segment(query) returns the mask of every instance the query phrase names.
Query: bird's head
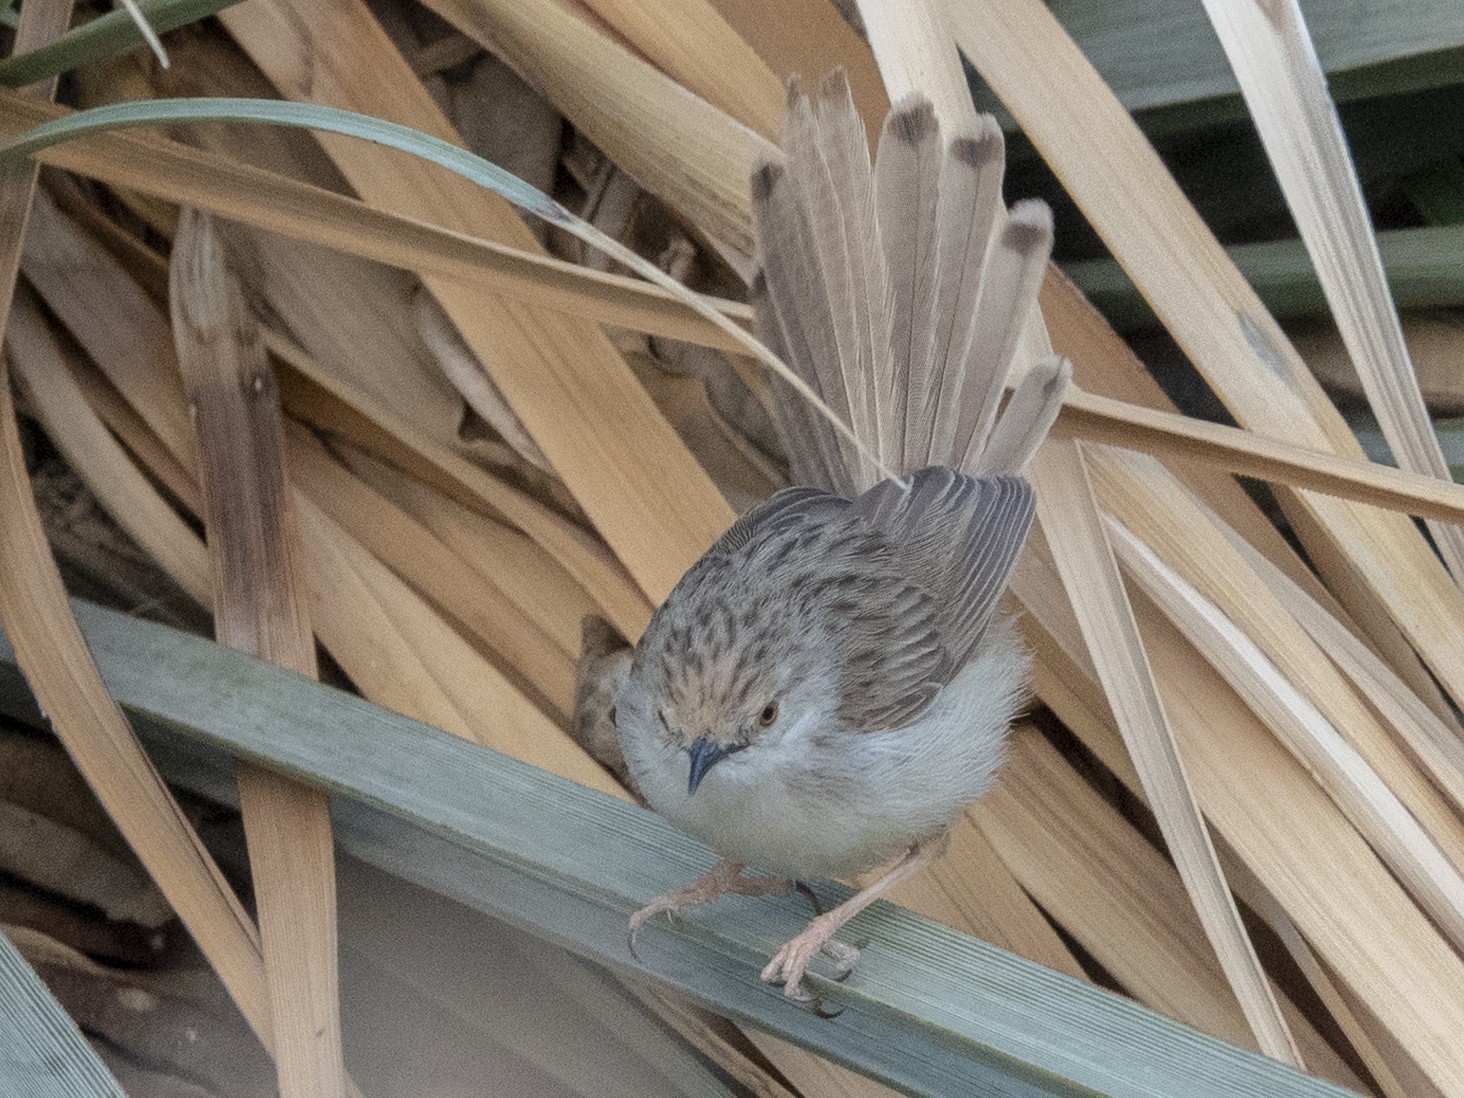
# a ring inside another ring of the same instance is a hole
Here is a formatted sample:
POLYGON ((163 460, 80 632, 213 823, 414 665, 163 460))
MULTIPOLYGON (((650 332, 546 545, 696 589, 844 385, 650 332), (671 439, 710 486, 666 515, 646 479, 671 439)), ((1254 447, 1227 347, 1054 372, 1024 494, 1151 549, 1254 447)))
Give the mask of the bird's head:
POLYGON ((773 743, 811 720, 832 713, 838 697, 833 662, 802 613, 775 592, 733 591, 705 581, 692 589, 678 591, 661 609, 636 650, 627 686, 617 702, 626 719, 639 721, 642 729, 660 740, 668 754, 684 752, 689 760, 687 792, 693 795, 714 768, 762 745, 773 743))

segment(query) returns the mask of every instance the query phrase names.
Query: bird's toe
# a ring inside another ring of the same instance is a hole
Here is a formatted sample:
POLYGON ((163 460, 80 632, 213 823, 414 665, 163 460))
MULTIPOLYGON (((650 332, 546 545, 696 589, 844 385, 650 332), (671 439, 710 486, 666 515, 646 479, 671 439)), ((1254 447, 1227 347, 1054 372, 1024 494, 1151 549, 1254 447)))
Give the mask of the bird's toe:
POLYGON ((762 980, 774 986, 782 987, 785 996, 800 1002, 811 1002, 816 997, 804 988, 803 981, 807 966, 813 955, 817 952, 818 944, 801 936, 785 944, 763 970, 761 976, 762 980))
POLYGON ((835 971, 835 980, 842 982, 851 974, 861 955, 861 949, 834 939, 830 939, 822 945, 821 951, 833 964, 835 971))
POLYGON ((682 907, 672 896, 656 897, 656 899, 633 914, 629 920, 627 944, 628 950, 632 957, 639 962, 640 958, 637 949, 637 937, 641 928, 647 921, 664 912, 671 927, 676 929, 680 924, 679 913, 682 907))

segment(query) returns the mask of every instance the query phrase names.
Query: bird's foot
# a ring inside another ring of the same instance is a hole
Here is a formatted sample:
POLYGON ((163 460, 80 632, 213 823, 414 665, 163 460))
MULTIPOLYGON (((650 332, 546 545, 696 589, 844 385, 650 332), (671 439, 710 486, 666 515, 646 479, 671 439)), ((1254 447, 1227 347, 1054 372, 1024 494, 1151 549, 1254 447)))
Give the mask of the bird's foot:
POLYGON ((656 915, 666 913, 673 926, 683 912, 728 892, 751 896, 770 894, 784 896, 791 894, 795 887, 807 888, 789 880, 770 876, 742 877, 743 864, 723 861, 691 885, 658 896, 632 916, 629 923, 628 948, 634 959, 640 960, 636 948, 636 940, 639 928, 656 915))
POLYGON ((860 950, 853 946, 834 940, 833 935, 845 921, 825 914, 812 919, 802 933, 785 944, 762 971, 761 980, 783 988, 784 995, 797 1001, 814 1003, 817 1011, 823 1013, 820 998, 803 986, 803 980, 808 966, 816 954, 822 953, 834 963, 835 979, 841 981, 848 976, 859 959, 860 950))
POLYGON ((684 894, 690 892, 689 888, 674 891, 657 897, 644 907, 633 914, 629 921, 627 945, 631 955, 639 962, 640 958, 637 949, 637 937, 640 927, 650 919, 663 912, 667 914, 669 923, 673 926, 677 924, 679 915, 688 908, 702 901, 685 899, 684 894))

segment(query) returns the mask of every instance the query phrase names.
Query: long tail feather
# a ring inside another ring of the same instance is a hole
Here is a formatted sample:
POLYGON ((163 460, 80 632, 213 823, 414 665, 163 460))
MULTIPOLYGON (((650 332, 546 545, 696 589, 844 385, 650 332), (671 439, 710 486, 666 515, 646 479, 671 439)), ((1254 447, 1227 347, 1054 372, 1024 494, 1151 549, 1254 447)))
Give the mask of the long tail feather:
POLYGON ((912 373, 910 407, 906 425, 907 438, 904 459, 909 467, 951 462, 960 401, 959 377, 963 377, 972 321, 977 315, 994 228, 1001 205, 1001 187, 1004 168, 1004 139, 993 117, 983 114, 976 135, 957 137, 951 144, 942 170, 937 225, 940 273, 934 315, 935 335, 928 369, 912 373), (943 441, 939 450, 933 443, 938 435, 943 441))
MULTIPOLYGON (((840 356, 836 365, 855 432, 881 457, 880 403, 874 380, 882 376, 888 355, 887 314, 879 268, 870 268, 869 258, 878 248, 872 201, 872 170, 865 138, 851 100, 820 96, 817 112, 809 98, 793 94, 785 121, 783 140, 788 154, 789 178, 812 230, 812 246, 822 269, 827 306, 840 356), (849 115, 857 125, 847 125, 849 115)), ((856 479, 860 481, 879 479, 869 462, 861 462, 856 479)))
MULTIPOLYGON (((793 480, 796 484, 834 486, 843 481, 841 457, 833 445, 834 435, 813 407, 799 396, 787 382, 776 374, 770 374, 770 381, 773 397, 771 410, 776 429, 784 442, 793 480)), ((802 374, 802 361, 808 353, 795 354, 786 343, 787 335, 768 294, 766 274, 759 262, 750 285, 749 299, 754 311, 754 336, 802 374)))
MULTIPOLYGON (((753 176, 752 205, 754 228, 766 276, 767 298, 772 313, 767 329, 778 332, 790 366, 815 389, 833 411, 859 430, 858 418, 852 416, 841 364, 842 360, 819 256, 812 242, 813 231, 783 166, 771 163, 762 165, 753 176)), ((845 486, 858 459, 852 445, 826 427, 814 431, 830 468, 844 471, 838 483, 845 486)))
MULTIPOLYGON (((854 104, 848 80, 841 68, 828 74, 820 84, 817 101, 818 141, 845 215, 844 228, 851 283, 855 292, 856 313, 851 321, 860 332, 861 359, 844 363, 851 391, 862 394, 874 434, 871 443, 883 462, 897 462, 898 450, 885 451, 887 408, 876 380, 890 371, 891 290, 883 250, 880 246, 876 213, 873 170, 863 121, 854 104)), ((878 474, 866 461, 861 471, 860 482, 868 485, 878 474)))
POLYGON ((970 328, 964 368, 959 373, 959 385, 951 385, 959 405, 954 439, 950 439, 947 460, 960 469, 980 455, 993 422, 1010 364, 1024 327, 1033 308, 1052 244, 1051 212, 1043 202, 1028 200, 1014 206, 992 247, 983 275, 980 303, 970 328))
POLYGON ((1071 364, 1065 359, 1055 356, 1036 362, 1017 386, 1001 418, 992 430, 988 444, 972 466, 964 470, 974 476, 981 476, 1024 473, 1042 442, 1047 436, 1061 408, 1072 377, 1071 364))
POLYGON ((930 215, 938 206, 944 148, 934 111, 928 99, 918 98, 894 108, 885 120, 875 167, 875 206, 878 230, 891 285, 891 367, 882 387, 890 415, 881 419, 881 451, 904 461, 904 437, 909 420, 908 399, 911 377, 927 373, 937 326, 936 299, 941 268, 938 255, 937 218, 930 215))
MULTIPOLYGON (((849 272, 848 235, 844 206, 847 197, 833 179, 820 144, 817 118, 808 97, 795 93, 790 97, 781 140, 787 152, 787 182, 810 230, 809 244, 822 276, 821 288, 839 358, 828 370, 845 390, 844 401, 851 414, 851 424, 862 439, 869 437, 871 427, 861 399, 848 386, 852 374, 843 364, 860 358, 860 333, 853 322, 856 292, 849 272)), ((817 288, 809 285, 804 292, 815 299, 817 288)), ((817 300, 810 300, 807 307, 817 308, 817 300)))

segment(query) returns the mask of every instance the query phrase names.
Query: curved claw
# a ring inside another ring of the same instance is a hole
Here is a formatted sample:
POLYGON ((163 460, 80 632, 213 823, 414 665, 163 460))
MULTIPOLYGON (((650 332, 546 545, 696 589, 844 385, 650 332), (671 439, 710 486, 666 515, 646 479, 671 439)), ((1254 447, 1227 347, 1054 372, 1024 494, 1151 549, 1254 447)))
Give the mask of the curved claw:
POLYGON ((785 979, 776 979, 768 981, 771 986, 784 989, 784 997, 808 1005, 811 1013, 820 1018, 833 1020, 844 1012, 844 1007, 831 1011, 826 1009, 824 997, 815 992, 811 991, 803 985, 803 977, 800 978, 796 986, 788 987, 785 979))
POLYGON ((841 1007, 832 1011, 825 1009, 823 999, 818 996, 814 996, 811 1003, 810 1010, 817 1017, 827 1020, 835 1019, 844 1013, 845 1008, 841 1007))
POLYGON ((801 974, 796 984, 791 985, 783 984, 783 993, 785 997, 801 1003, 817 1005, 820 1001, 820 997, 804 985, 804 979, 801 974))
POLYGON ((652 911, 645 909, 633 916, 630 922, 627 940, 627 948, 632 957, 639 963, 643 963, 637 951, 636 942, 638 933, 642 925, 659 914, 665 913, 668 924, 673 930, 681 927, 681 921, 674 909, 668 908, 652 911))
POLYGON ((822 916, 825 911, 821 901, 811 887, 803 881, 793 880, 793 888, 809 900, 816 916, 822 916))

